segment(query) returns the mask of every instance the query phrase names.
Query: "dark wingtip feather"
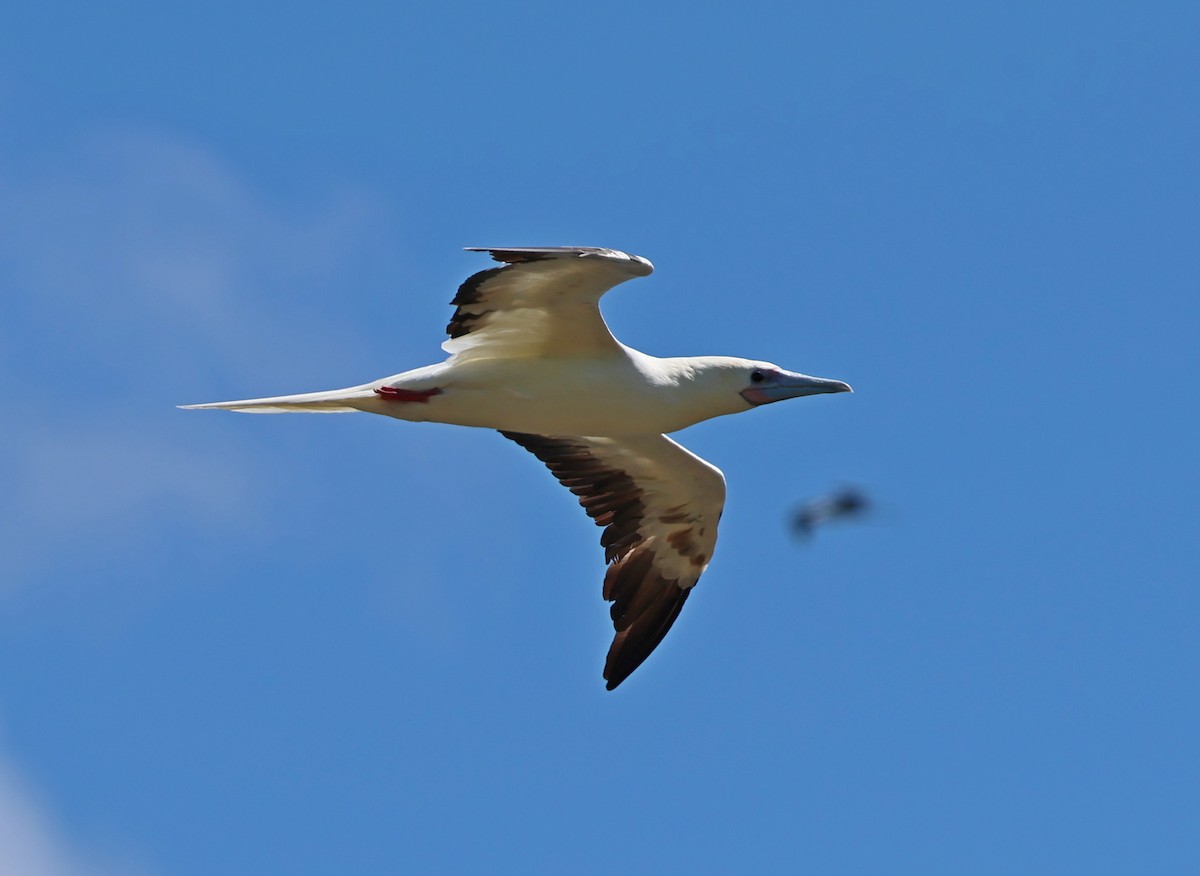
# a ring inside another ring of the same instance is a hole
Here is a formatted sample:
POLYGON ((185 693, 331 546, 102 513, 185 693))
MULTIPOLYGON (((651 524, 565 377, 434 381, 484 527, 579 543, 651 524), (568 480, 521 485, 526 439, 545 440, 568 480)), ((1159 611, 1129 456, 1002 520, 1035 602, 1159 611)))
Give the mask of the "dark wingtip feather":
POLYGON ((639 528, 645 512, 639 487, 627 473, 592 456, 582 439, 560 438, 501 430, 501 434, 526 449, 546 464, 557 479, 576 494, 585 510, 604 531, 601 541, 609 564, 603 583, 603 598, 611 603, 610 612, 616 633, 609 650, 603 675, 608 691, 616 688, 647 659, 665 637, 678 615, 691 589, 681 588, 675 580, 664 578, 655 566, 653 550, 643 545, 644 540, 639 528))
POLYGON ((624 629, 617 633, 609 650, 603 675, 607 690, 613 690, 634 672, 660 644, 678 616, 690 592, 690 588, 683 589, 673 582, 660 580, 656 581, 662 588, 650 604, 624 629))

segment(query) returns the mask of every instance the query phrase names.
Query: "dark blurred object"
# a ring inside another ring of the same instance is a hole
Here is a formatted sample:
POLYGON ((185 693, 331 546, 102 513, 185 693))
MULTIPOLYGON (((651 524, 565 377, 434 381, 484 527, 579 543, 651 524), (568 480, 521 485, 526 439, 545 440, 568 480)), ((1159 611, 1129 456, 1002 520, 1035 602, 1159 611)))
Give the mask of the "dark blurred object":
POLYGON ((816 527, 832 521, 853 519, 862 516, 870 507, 870 500, 860 488, 847 486, 827 495, 813 499, 804 504, 795 514, 792 522, 794 533, 805 538, 811 537, 816 527))

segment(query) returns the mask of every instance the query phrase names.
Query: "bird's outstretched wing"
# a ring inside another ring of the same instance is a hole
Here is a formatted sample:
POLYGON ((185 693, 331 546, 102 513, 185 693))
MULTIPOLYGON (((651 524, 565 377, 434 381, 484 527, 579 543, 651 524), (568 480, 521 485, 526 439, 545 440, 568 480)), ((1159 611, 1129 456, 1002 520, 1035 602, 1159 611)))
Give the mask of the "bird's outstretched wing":
POLYGON ((450 337, 442 348, 459 358, 598 356, 614 355, 620 350, 600 314, 598 300, 609 289, 625 280, 650 274, 654 268, 648 260, 614 250, 587 247, 473 248, 468 251, 489 252, 493 258, 507 264, 474 274, 461 285, 452 303, 457 308, 446 329, 450 337))
POLYGON ((719 470, 663 435, 616 439, 595 437, 550 437, 521 433, 501 432, 537 456, 563 485, 570 489, 596 524, 605 528, 601 540, 609 566, 603 584, 603 597, 612 603, 611 614, 616 634, 607 656, 604 677, 611 691, 633 672, 662 641, 712 556, 725 497, 725 480, 719 470))

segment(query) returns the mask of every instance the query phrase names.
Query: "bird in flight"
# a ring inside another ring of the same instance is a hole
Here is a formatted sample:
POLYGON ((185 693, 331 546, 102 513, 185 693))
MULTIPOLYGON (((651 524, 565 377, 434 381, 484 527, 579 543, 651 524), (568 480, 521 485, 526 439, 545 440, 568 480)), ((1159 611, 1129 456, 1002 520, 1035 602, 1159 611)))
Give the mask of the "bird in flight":
POLYGON ((811 537, 817 527, 828 522, 859 517, 870 510, 871 503, 866 493, 856 487, 845 486, 830 494, 818 497, 805 502, 794 514, 792 522, 794 532, 801 537, 811 537))
POLYGON ((666 436, 704 420, 795 397, 852 391, 847 383, 787 371, 767 362, 720 356, 656 358, 621 344, 610 332, 599 310, 599 298, 616 284, 654 271, 648 259, 613 250, 589 247, 473 248, 468 251, 486 252, 503 265, 472 274, 458 289, 443 349, 450 355, 445 361, 349 388, 303 394, 183 406, 189 409, 220 409, 256 413, 296 412, 329 413, 363 411, 410 421, 426 421, 494 429, 534 454, 575 495, 594 523, 604 529, 600 539, 608 566, 602 585, 616 633, 602 674, 610 691, 627 678, 662 641, 712 557, 726 492, 723 473, 666 436))

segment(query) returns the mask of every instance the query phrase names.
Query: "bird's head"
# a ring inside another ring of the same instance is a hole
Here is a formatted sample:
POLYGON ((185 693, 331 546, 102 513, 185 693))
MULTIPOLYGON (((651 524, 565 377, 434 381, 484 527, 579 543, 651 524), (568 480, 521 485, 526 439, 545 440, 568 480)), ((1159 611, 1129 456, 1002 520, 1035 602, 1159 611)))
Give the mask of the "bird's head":
POLYGON ((741 368, 743 384, 738 393, 750 406, 757 406, 787 399, 825 393, 852 392, 852 388, 846 383, 839 380, 816 377, 786 370, 766 362, 746 362, 741 368))
POLYGON ((741 410, 787 399, 825 393, 852 392, 851 386, 842 381, 811 376, 786 370, 767 362, 727 357, 699 357, 691 360, 692 368, 691 380, 705 388, 707 394, 729 397, 732 410, 741 410))

